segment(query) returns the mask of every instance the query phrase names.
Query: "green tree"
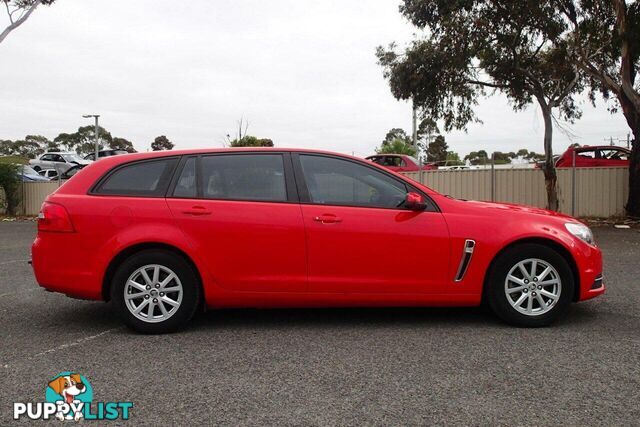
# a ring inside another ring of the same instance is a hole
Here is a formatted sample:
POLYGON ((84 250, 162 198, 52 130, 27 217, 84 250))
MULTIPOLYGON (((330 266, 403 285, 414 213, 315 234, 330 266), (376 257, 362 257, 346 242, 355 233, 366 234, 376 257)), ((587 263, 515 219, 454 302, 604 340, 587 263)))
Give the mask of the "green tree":
POLYGON ((266 138, 258 138, 254 136, 245 135, 241 138, 232 140, 228 143, 232 147, 273 147, 274 145, 273 140, 266 138))
POLYGON ((459 154, 457 152, 451 151, 447 151, 446 162, 447 165, 453 166, 460 165, 464 165, 464 163, 460 158, 459 154))
POLYGON ((640 68, 640 1, 610 0, 556 0, 550 2, 550 19, 559 20, 562 32, 546 32, 546 37, 566 44, 569 54, 569 61, 587 75, 591 98, 595 102, 595 93, 601 93, 606 100, 613 99, 616 103, 609 108, 613 112, 621 110, 634 137, 629 169, 629 190, 626 208, 628 214, 640 218, 640 83, 637 78, 640 68))
POLYGON ((118 150, 123 150, 128 152, 129 153, 135 153, 136 151, 133 146, 132 142, 124 138, 118 137, 114 137, 111 142, 110 147, 111 149, 118 150))
POLYGON ((513 158, 515 158, 515 153, 504 153, 499 151, 495 151, 493 154, 493 159, 495 164, 510 164, 513 158))
POLYGON ((561 30, 561 23, 550 18, 545 6, 546 1, 536 2, 523 1, 501 2, 486 0, 465 0, 461 2, 446 0, 404 0, 399 10, 414 25, 428 34, 427 38, 415 40, 401 54, 393 43, 387 49, 380 47, 376 52, 394 96, 399 99, 411 99, 424 115, 443 122, 445 131, 465 128, 470 122, 480 121, 473 110, 479 99, 490 91, 499 90, 506 95, 515 110, 521 110, 533 102, 537 102, 544 118, 545 177, 549 208, 557 210, 558 204, 556 185, 557 178, 552 153, 553 114, 570 122, 580 117, 580 112, 572 96, 584 87, 583 75, 566 59, 568 55, 566 43, 553 43, 547 35, 561 30))
POLYGON ((405 143, 411 145, 411 139, 402 128, 391 128, 387 133, 382 143, 384 145, 388 143, 391 143, 396 140, 400 140, 405 143))
POLYGON ((467 160, 473 165, 478 165, 485 164, 489 163, 489 158, 487 152, 484 150, 480 150, 478 151, 473 151, 464 157, 464 160, 467 161, 467 160))
POLYGON ((433 141, 428 144, 426 152, 427 156, 427 161, 432 162, 442 162, 447 160, 447 154, 448 146, 445 140, 445 137, 441 135, 437 135, 433 141))
POLYGON ((0 2, 4 3, 4 8, 6 11, 8 20, 8 24, 0 34, 0 43, 2 43, 7 36, 14 30, 24 23, 40 4, 47 5, 51 4, 56 0, 0 0, 0 2))
MULTIPOLYGON (((69 151, 75 151, 79 154, 84 155, 95 152, 95 128, 92 124, 85 126, 79 127, 77 131, 73 133, 60 133, 53 141, 60 148, 69 151)), ((100 150, 111 145, 113 139, 110 133, 104 128, 100 126, 98 128, 98 144, 100 150)))
POLYGON ((377 154, 403 154, 411 156, 417 155, 416 150, 412 144, 401 138, 397 138, 390 141, 386 141, 382 143, 380 147, 375 150, 377 154))
POLYGON ((156 151, 171 150, 174 148, 174 144, 164 135, 163 135, 156 137, 152 143, 151 142, 151 147, 152 151, 156 151))
POLYGON ((20 202, 18 170, 16 165, 9 163, 0 163, 0 186, 4 191, 5 195, 4 206, 9 215, 15 215, 20 202))

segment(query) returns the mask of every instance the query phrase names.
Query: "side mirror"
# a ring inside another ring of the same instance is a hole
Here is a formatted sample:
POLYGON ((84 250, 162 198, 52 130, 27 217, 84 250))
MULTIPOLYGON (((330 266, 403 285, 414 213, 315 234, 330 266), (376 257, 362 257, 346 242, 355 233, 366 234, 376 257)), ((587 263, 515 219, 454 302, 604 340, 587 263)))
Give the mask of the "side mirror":
POLYGON ((426 209, 427 205, 422 195, 414 192, 410 192, 406 194, 404 206, 411 210, 417 211, 421 211, 426 209))

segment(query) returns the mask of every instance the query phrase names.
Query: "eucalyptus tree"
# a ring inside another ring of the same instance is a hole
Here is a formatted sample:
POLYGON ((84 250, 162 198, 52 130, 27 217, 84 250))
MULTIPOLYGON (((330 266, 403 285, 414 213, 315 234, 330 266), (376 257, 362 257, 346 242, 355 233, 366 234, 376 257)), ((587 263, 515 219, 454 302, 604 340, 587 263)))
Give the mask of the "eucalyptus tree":
POLYGON ((588 76, 588 82, 592 101, 596 100, 595 93, 601 93, 605 99, 611 99, 615 102, 609 106, 612 113, 621 110, 634 137, 629 170, 629 193, 626 209, 629 215, 640 217, 640 81, 637 77, 640 67, 640 2, 620 0, 552 0, 554 20, 560 17, 564 26, 562 34, 550 33, 549 37, 566 45, 570 54, 569 59, 572 63, 588 76))
POLYGON ((564 26, 561 18, 553 19, 553 7, 543 1, 526 0, 514 2, 470 0, 405 0, 400 7, 400 12, 423 33, 400 52, 393 42, 388 48, 378 47, 377 56, 394 96, 398 99, 411 100, 423 115, 442 122, 445 130, 466 129, 470 122, 481 122, 474 110, 480 97, 496 91, 504 92, 515 111, 521 110, 533 103, 537 103, 544 121, 544 140, 545 161, 543 166, 549 209, 558 210, 558 202, 556 186, 557 179, 552 150, 554 118, 572 122, 582 116, 573 96, 582 91, 585 83, 580 70, 566 59, 568 54, 566 43, 554 43, 554 37, 562 33, 564 26))
POLYGON ((56 0, 0 0, 3 4, 6 15, 6 25, 0 34, 0 43, 2 43, 7 36, 25 22, 39 5, 51 5, 56 0))

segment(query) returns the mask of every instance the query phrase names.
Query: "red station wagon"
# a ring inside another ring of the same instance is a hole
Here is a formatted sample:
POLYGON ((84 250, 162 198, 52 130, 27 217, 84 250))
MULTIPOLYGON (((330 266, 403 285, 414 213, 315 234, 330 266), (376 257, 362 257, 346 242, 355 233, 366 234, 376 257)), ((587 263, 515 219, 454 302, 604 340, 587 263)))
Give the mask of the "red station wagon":
POLYGON ((422 170, 432 170, 437 169, 437 166, 432 164, 423 164, 422 167, 417 159, 409 155, 393 154, 380 154, 378 155, 369 156, 365 158, 372 162, 385 167, 396 172, 416 172, 422 170))
POLYGON ((571 302, 590 299, 604 292, 601 254, 588 227, 568 216, 530 207, 453 199, 370 162, 338 154, 305 150, 271 148, 171 151, 107 157, 83 169, 46 199, 38 219, 38 233, 32 248, 32 261, 37 281, 44 288, 79 298, 110 301, 126 324, 139 332, 158 333, 175 330, 186 324, 199 309, 233 307, 436 306, 477 306, 486 301, 503 320, 519 326, 544 326, 555 320, 571 302))
POLYGON ((556 162, 556 167, 560 168, 573 167, 573 154, 575 151, 575 167, 628 167, 631 150, 622 147, 612 146, 583 146, 581 147, 570 147, 560 156, 556 162))

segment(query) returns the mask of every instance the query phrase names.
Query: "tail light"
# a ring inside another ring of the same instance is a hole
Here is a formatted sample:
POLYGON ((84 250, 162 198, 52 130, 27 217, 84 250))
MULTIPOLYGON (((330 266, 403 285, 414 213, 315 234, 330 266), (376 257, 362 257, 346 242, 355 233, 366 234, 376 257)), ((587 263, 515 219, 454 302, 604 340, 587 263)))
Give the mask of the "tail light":
POLYGON ((74 232, 73 224, 65 207, 56 203, 44 202, 38 216, 38 231, 57 232, 74 232))

